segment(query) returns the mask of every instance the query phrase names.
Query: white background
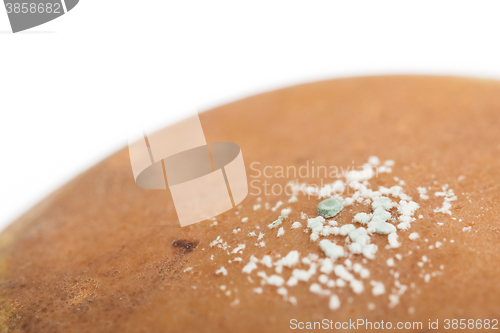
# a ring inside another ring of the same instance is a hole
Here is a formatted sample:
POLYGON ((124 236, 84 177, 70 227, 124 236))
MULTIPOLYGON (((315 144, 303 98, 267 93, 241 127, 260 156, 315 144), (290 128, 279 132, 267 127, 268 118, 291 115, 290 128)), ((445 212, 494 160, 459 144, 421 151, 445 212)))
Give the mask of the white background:
POLYGON ((461 75, 500 78, 500 2, 496 1, 420 1, 414 2, 384 1, 236 1, 81 0, 74 9, 62 17, 24 33, 11 34, 6 12, 0 8, 0 229, 55 189, 117 149, 125 146, 129 125, 159 127, 181 118, 184 110, 193 106, 202 111, 217 105, 268 90, 315 80, 349 76, 404 73, 461 75))

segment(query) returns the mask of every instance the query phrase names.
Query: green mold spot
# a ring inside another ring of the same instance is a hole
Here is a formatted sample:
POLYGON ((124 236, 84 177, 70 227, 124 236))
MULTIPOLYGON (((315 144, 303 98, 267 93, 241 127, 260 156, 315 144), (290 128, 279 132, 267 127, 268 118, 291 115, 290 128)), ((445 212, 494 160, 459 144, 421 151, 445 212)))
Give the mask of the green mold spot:
POLYGON ((343 208, 343 205, 341 201, 337 198, 331 198, 324 200, 318 204, 317 210, 318 214, 319 215, 325 218, 328 218, 333 217, 339 213, 343 208))

